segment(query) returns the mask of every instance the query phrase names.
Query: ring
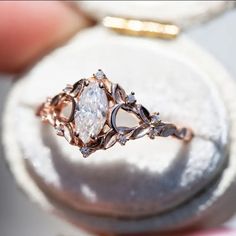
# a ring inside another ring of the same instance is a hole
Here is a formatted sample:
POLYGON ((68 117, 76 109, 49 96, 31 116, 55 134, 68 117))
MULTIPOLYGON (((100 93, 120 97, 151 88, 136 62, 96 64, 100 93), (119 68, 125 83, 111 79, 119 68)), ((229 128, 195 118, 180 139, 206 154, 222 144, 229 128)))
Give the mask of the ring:
POLYGON ((112 83, 105 75, 102 70, 98 70, 91 78, 86 79, 82 79, 72 85, 68 85, 60 93, 53 97, 46 100, 38 109, 36 114, 41 117, 42 121, 51 125, 55 128, 57 135, 62 136, 71 144, 79 147, 84 158, 98 150, 105 150, 111 147, 118 142, 122 145, 125 145, 127 141, 137 139, 146 136, 152 139, 159 136, 162 137, 173 136, 186 142, 190 141, 193 136, 193 132, 188 128, 179 128, 173 124, 163 122, 160 118, 159 113, 151 113, 142 105, 137 103, 134 92, 127 95, 124 89, 118 84, 112 83), (117 114, 121 110, 135 116, 138 122, 134 127, 119 126, 117 120, 117 114))

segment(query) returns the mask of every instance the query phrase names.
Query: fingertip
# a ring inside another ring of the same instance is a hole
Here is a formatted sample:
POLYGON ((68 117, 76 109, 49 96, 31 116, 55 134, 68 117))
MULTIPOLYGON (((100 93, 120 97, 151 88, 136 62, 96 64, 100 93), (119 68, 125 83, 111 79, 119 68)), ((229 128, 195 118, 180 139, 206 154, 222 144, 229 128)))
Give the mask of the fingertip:
POLYGON ((221 229, 217 230, 210 230, 198 232, 185 235, 186 236, 236 236, 236 230, 224 229, 221 229))
POLYGON ((10 72, 15 71, 19 71, 30 63, 34 61, 45 52, 63 43, 80 29, 84 27, 88 23, 85 19, 63 3, 58 1, 5 1, 0 3, 0 71, 10 72))

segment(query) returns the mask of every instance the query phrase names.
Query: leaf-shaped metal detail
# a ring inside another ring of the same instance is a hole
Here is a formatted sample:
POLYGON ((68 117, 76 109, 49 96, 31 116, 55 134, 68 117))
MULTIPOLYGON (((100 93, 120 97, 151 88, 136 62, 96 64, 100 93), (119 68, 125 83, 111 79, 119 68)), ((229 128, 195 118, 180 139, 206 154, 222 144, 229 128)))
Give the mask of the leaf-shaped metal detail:
POLYGON ((182 138, 186 136, 188 131, 186 128, 183 128, 175 132, 177 136, 182 138))
POLYGON ((57 94, 59 95, 54 96, 52 99, 50 104, 53 106, 57 106, 60 100, 63 95, 61 94, 57 94))
POLYGON ((63 97, 57 105, 61 107, 60 112, 58 115, 58 119, 63 122, 67 122, 66 123, 73 121, 74 117, 75 105, 76 105, 74 100, 71 96, 67 95, 64 95, 63 97))
POLYGON ((161 128, 160 129, 160 136, 164 137, 168 137, 169 136, 175 134, 176 130, 176 126, 171 124, 166 124, 164 125, 163 123, 163 126, 160 126, 155 129, 161 128))
POLYGON ((137 127, 133 132, 131 136, 132 139, 136 139, 141 138, 149 133, 150 129, 150 127, 144 127, 140 126, 142 127, 137 127))
POLYGON ((117 133, 113 130, 112 130, 108 132, 104 140, 104 148, 107 149, 111 147, 116 143, 117 139, 117 133))
POLYGON ((92 149, 96 149, 101 147, 103 143, 104 138, 100 136, 101 137, 96 138, 95 140, 91 140, 90 144, 90 148, 92 149))
POLYGON ((149 123, 150 121, 150 113, 149 112, 144 106, 140 105, 138 107, 140 116, 142 120, 146 123, 149 123))
POLYGON ((73 85, 73 88, 71 92, 71 95, 75 97, 82 92, 84 85, 84 81, 86 80, 82 79, 80 80, 73 85))
POLYGON ((67 141, 71 144, 73 144, 73 132, 71 127, 68 123, 67 125, 64 125, 63 130, 64 136, 67 141))
POLYGON ((112 87, 113 92, 113 96, 114 96, 117 103, 120 103, 125 102, 126 96, 127 96, 123 88, 117 84, 114 84, 113 89, 112 87))

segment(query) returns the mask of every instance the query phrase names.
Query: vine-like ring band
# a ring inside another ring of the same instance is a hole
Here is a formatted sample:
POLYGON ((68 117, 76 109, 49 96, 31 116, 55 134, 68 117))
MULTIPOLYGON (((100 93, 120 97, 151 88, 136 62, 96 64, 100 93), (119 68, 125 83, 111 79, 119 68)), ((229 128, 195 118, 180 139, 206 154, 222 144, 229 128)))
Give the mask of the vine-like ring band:
POLYGON ((48 98, 45 103, 42 104, 37 111, 37 115, 41 117, 43 121, 50 124, 56 129, 57 135, 65 137, 70 144, 78 146, 83 156, 86 157, 97 150, 111 148, 117 141, 124 146, 127 141, 140 138, 146 135, 153 139, 158 136, 164 137, 171 136, 187 141, 191 140, 193 134, 191 130, 187 128, 179 128, 175 125, 161 121, 158 113, 150 114, 148 110, 143 106, 137 103, 133 92, 128 95, 121 86, 110 81, 100 69, 99 71, 90 78, 80 80, 73 85, 69 85, 60 93, 52 98, 48 98), (121 110, 134 114, 138 119, 138 124, 134 127, 121 127, 117 125, 117 113, 121 110))

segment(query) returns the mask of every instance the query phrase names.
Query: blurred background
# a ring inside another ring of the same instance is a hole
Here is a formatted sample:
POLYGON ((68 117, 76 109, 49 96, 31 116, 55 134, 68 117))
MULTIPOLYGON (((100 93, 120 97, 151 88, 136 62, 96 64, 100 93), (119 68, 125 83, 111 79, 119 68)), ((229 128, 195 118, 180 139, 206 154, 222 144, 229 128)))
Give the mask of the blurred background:
MULTIPOLYGON (((17 236, 21 235, 28 236, 39 236, 58 235, 61 226, 62 232, 64 226, 59 220, 54 217, 48 215, 28 200, 24 195, 17 187, 11 174, 8 169, 4 160, 4 151, 1 143, 0 150, 0 232, 0 236, 17 236)), ((187 31, 186 34, 209 52, 223 64, 236 81, 236 49, 235 45, 236 39, 236 11, 231 11, 224 14, 200 27, 195 27, 187 31)), ((1 2, 0 4, 0 89, 0 132, 1 134, 2 124, 1 120, 4 109, 4 105, 9 91, 14 83, 15 78, 19 76, 18 71, 22 72, 29 61, 25 61, 21 64, 17 64, 13 59, 14 52, 12 48, 7 48, 7 37, 6 37, 3 24, 5 15, 7 15, 6 8, 4 10, 5 14, 1 14, 1 2), (12 66, 9 66, 9 60, 11 63, 11 57, 13 62, 12 66), (13 55, 8 56, 8 50, 13 52, 9 52, 13 55), (8 64, 3 64, 8 60, 8 64)), ((60 36, 62 39, 51 40, 50 44, 45 46, 44 52, 49 49, 60 44, 79 30, 80 26, 75 24, 75 27, 65 34, 65 36, 60 36)), ((13 31, 11 37, 13 37, 10 46, 20 42, 14 37, 14 32, 18 30, 16 29, 9 28, 9 31, 13 31)), ((236 228, 236 220, 233 219, 225 224, 236 228)), ((80 17, 77 19, 65 19, 70 24, 77 20, 80 21, 80 17)), ((13 22, 8 22, 10 27, 18 24, 13 22)), ((32 54, 32 58, 29 57, 29 60, 34 61, 36 55, 32 54)), ((42 55, 42 51, 38 50, 38 54, 42 55)), ((58 10, 58 13, 63 12, 62 10, 58 10)), ((44 16, 47 17, 47 11, 44 16)), ((52 25, 56 25, 55 21, 52 25)), ((14 53, 18 53, 17 49, 14 53)), ((66 9, 65 14, 68 14, 66 9)))

